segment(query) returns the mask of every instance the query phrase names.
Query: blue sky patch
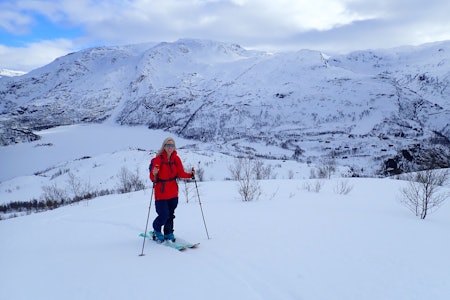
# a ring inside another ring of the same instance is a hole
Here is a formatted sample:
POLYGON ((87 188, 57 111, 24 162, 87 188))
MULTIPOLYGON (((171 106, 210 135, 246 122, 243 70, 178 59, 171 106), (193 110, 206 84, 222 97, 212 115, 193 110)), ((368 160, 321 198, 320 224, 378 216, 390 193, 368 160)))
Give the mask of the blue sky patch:
POLYGON ((0 30, 0 44, 10 47, 22 47, 30 43, 39 42, 43 40, 53 40, 61 38, 70 39, 74 39, 83 35, 83 28, 72 26, 67 23, 54 23, 44 16, 39 14, 33 14, 33 20, 27 33, 23 34, 6 32, 5 30, 0 30))

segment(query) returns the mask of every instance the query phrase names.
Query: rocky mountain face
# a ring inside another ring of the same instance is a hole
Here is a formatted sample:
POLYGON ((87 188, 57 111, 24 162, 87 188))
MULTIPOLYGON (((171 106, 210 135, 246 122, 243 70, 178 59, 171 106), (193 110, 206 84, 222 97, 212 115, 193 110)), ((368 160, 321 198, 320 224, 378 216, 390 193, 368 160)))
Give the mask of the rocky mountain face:
POLYGON ((318 51, 304 50, 296 52, 272 54, 258 51, 248 51, 237 45, 205 40, 180 40, 173 43, 149 44, 94 48, 66 55, 43 67, 21 76, 0 78, 0 143, 4 146, 14 143, 38 139, 37 130, 62 125, 93 122, 112 122, 124 125, 145 125, 151 128, 163 129, 201 144, 208 144, 209 149, 222 152, 317 163, 335 163, 349 166, 353 176, 396 173, 430 167, 450 167, 450 42, 445 42, 375 51, 359 51, 339 56, 328 56, 318 51))

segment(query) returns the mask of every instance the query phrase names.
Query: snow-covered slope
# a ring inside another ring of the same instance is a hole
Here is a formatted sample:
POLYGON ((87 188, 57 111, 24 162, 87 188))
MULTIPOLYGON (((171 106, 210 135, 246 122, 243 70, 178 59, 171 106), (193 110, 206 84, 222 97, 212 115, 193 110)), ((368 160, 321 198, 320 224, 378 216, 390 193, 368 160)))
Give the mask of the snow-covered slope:
POLYGON ((111 122, 130 125, 145 125, 154 129, 162 129, 196 141, 211 142, 218 151, 311 162, 319 162, 330 158, 353 169, 355 175, 370 175, 387 172, 386 162, 393 171, 417 169, 429 163, 429 156, 439 156, 438 166, 445 167, 449 165, 450 113, 449 91, 450 57, 450 42, 446 42, 378 51, 360 51, 343 56, 329 57, 317 51, 303 50, 296 52, 271 54, 258 51, 248 51, 236 45, 204 40, 183 40, 171 43, 94 48, 64 56, 46 66, 19 77, 0 79, 2 144, 39 139, 31 131, 61 125, 91 122, 111 122))
MULTIPOLYGON (((0 147, 0 204, 45 198, 43 186, 61 190, 72 198, 72 188, 89 186, 90 191, 115 188, 119 184, 118 171, 124 167, 139 173, 147 188, 138 192, 103 196, 39 213, 16 212, 20 217, 0 220, 0 266, 1 299, 15 300, 36 299, 179 299, 296 299, 327 300, 331 299, 368 300, 391 299, 399 300, 422 299, 447 300, 450 290, 450 271, 448 229, 450 225, 450 205, 445 205, 422 221, 399 203, 399 190, 407 183, 394 179, 342 178, 339 173, 331 179, 308 179, 312 166, 293 161, 263 161, 274 165, 275 179, 259 181, 261 194, 257 201, 241 202, 236 181, 226 180, 233 157, 212 151, 213 144, 199 143, 193 146, 192 141, 175 136, 179 153, 186 168, 202 166, 206 180, 198 183, 198 195, 193 184, 180 182, 180 200, 175 219, 175 235, 201 244, 198 249, 181 252, 147 241, 144 248, 145 256, 141 257, 143 241, 138 235, 144 231, 151 197, 151 183, 147 179, 148 163, 168 133, 160 130, 149 130, 143 126, 130 127, 107 124, 86 124, 59 127, 38 132, 42 140, 0 147), (207 238, 198 201, 200 196, 210 239, 207 238), (351 190, 348 194, 338 193, 343 184, 351 190), (316 193, 307 187, 320 186, 316 193)), ((156 214, 153 200, 150 213, 150 225, 156 214)))
MULTIPOLYGON (((137 236, 144 230, 151 191, 147 190, 130 194, 106 196, 78 204, 24 217, 0 221, 0 234, 2 241, 0 252, 2 298, 12 300, 39 299, 95 300, 100 299, 209 299, 288 299, 327 300, 331 299, 364 300, 394 299, 399 300, 422 299, 447 300, 450 293, 450 274, 448 229, 450 225, 450 206, 445 206, 425 221, 417 219, 396 201, 395 195, 403 182, 386 179, 352 179, 348 181, 354 188, 349 195, 338 195, 332 191, 339 181, 335 180, 326 181, 320 193, 307 192, 301 188, 307 180, 273 180, 263 182, 263 195, 259 201, 247 203, 237 200, 236 183, 229 181, 204 182, 200 186, 203 210, 211 239, 207 239, 198 202, 181 200, 176 213, 175 234, 189 240, 202 243, 198 249, 181 252, 147 241, 144 250, 145 256, 140 256, 143 240, 137 236), (381 189, 384 197, 379 197, 381 189)), ((149 222, 156 216, 153 205, 149 222)))

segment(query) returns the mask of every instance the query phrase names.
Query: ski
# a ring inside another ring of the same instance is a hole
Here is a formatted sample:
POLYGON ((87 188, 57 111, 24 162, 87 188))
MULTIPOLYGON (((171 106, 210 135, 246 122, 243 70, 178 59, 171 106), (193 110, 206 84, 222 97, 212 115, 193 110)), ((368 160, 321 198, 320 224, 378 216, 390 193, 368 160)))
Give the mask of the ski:
MULTIPOLYGON (((183 251, 187 249, 188 248, 197 248, 200 243, 191 243, 186 241, 182 239, 176 238, 175 242, 167 240, 163 242, 159 243, 159 244, 172 248, 173 248, 179 251, 183 251)), ((147 234, 141 233, 139 236, 151 239, 152 240, 157 243, 158 243, 156 240, 153 240, 153 231, 149 231, 147 234)))
POLYGON ((156 243, 169 247, 175 249, 179 251, 183 251, 187 249, 187 248, 180 244, 176 244, 176 243, 170 241, 166 241, 159 243, 155 240, 153 240, 152 236, 152 232, 150 232, 147 234, 141 233, 139 236, 143 237, 148 238, 156 243))
POLYGON ((196 248, 201 244, 199 243, 192 243, 185 240, 177 237, 176 239, 176 243, 180 244, 187 248, 196 248))
POLYGON ((162 242, 161 244, 168 247, 173 248, 179 251, 183 251, 187 249, 184 245, 176 243, 177 242, 174 242, 166 240, 167 241, 162 242))
MULTIPOLYGON (((181 238, 177 237, 176 236, 176 240, 174 242, 170 241, 169 242, 173 244, 175 244, 181 246, 185 248, 196 248, 201 244, 199 243, 192 243, 185 240, 181 238)), ((148 234, 151 238, 153 235, 153 231, 149 231, 148 234)))

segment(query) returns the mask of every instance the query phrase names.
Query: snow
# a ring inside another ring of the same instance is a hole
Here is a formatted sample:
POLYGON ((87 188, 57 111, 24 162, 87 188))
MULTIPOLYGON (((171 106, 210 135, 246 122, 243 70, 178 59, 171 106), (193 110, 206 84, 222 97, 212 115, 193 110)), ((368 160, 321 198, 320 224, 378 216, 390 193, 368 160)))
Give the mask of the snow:
POLYGON ((0 163, 4 168, 0 175, 0 181, 21 175, 29 175, 42 170, 59 162, 77 159, 84 156, 93 156, 104 153, 128 149, 130 147, 145 149, 147 147, 158 148, 166 134, 161 131, 153 131, 152 139, 148 135, 150 131, 143 126, 133 127, 132 134, 130 134, 130 128, 126 126, 112 125, 93 124, 89 125, 79 125, 63 126, 38 132, 44 139, 31 143, 23 143, 1 149, 0 163), (51 136, 48 140, 45 138, 51 136))
MULTIPOLYGON (((104 196, 53 210, 0 221, 0 235, 2 239, 0 250, 0 283, 2 299, 179 299, 337 299, 374 300, 447 299, 450 294, 450 271, 448 230, 450 226, 450 206, 445 205, 425 220, 418 219, 399 203, 399 189, 406 183, 390 179, 354 179, 337 177, 321 181, 322 189, 318 192, 308 192, 304 185, 317 183, 317 179, 307 179, 308 165, 278 162, 277 179, 260 181, 262 193, 257 201, 242 202, 237 191, 237 182, 223 180, 228 176, 226 166, 234 160, 224 155, 207 151, 208 145, 198 145, 196 151, 185 148, 189 141, 175 137, 181 158, 187 167, 201 161, 207 181, 197 183, 210 239, 206 235, 195 187, 188 198, 181 192, 175 220, 175 235, 200 244, 199 248, 179 252, 146 240, 144 251, 145 256, 139 256, 144 241, 138 236, 144 229, 152 193, 149 182, 147 189, 137 192, 104 196), (346 195, 335 193, 335 187, 343 182, 354 188, 346 195), (296 176, 291 180, 284 176, 290 170, 295 170, 296 176)), ((0 197, 3 204, 28 188, 29 198, 38 197, 41 186, 54 181, 63 186, 66 174, 50 179, 51 175, 59 169, 68 167, 81 178, 89 178, 93 186, 102 184, 114 186, 114 173, 125 164, 132 170, 137 166, 145 179, 148 160, 167 134, 139 127, 118 127, 102 125, 58 127, 42 133, 43 140, 0 148, 1 170, 0 197), (23 163, 12 171, 10 160, 23 163), (39 169, 50 169, 39 176, 31 175, 39 169), (87 154, 92 158, 78 160, 87 154), (35 146, 48 143, 53 146, 35 146), (148 151, 136 151, 140 147, 148 151)), ((156 215, 152 202, 150 223, 156 215)))

